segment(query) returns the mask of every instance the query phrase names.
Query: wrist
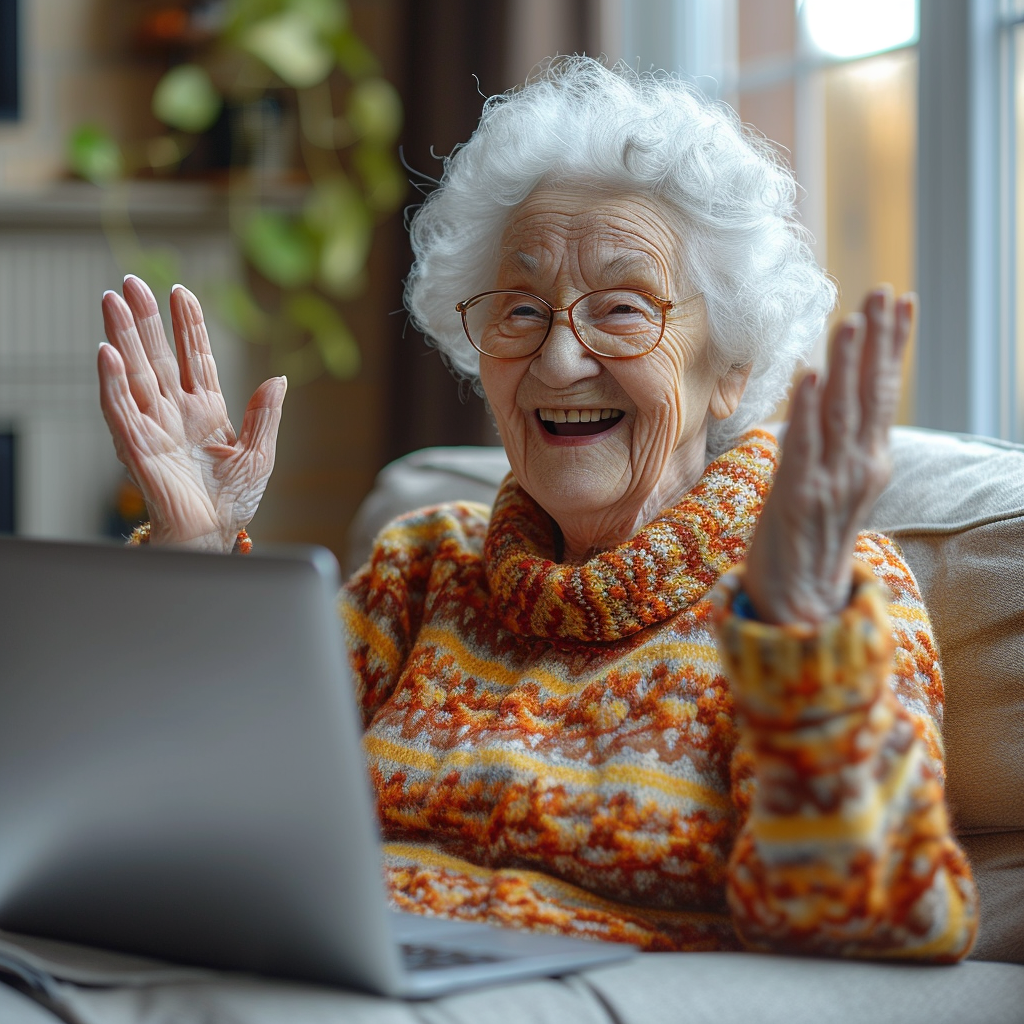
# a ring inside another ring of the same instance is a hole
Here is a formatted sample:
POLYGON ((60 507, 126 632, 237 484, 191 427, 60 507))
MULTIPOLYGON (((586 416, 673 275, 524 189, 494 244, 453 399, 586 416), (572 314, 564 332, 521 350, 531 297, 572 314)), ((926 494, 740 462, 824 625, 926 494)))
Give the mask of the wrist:
POLYGON ((171 535, 159 529, 157 525, 146 522, 135 528, 126 542, 131 546, 147 545, 178 548, 215 553, 227 553, 232 552, 246 554, 252 551, 252 541, 244 527, 226 539, 219 531, 187 538, 171 535))
POLYGON ((719 647, 742 723, 791 728, 864 709, 876 700, 890 664, 893 644, 885 594, 868 567, 855 562, 850 599, 838 613, 816 624, 804 621, 777 624, 750 617, 753 602, 743 596, 746 587, 742 566, 721 577, 714 596, 719 647))
POLYGON ((779 583, 765 587, 760 585, 748 573, 743 580, 741 608, 737 611, 742 617, 769 624, 781 626, 802 624, 815 627, 837 616, 850 604, 854 590, 852 562, 839 580, 813 580, 810 586, 779 583))
POLYGON ((160 528, 157 524, 153 524, 150 536, 150 543, 155 546, 173 547, 217 553, 230 551, 233 543, 233 538, 219 531, 212 531, 207 533, 188 536, 181 533, 160 528))

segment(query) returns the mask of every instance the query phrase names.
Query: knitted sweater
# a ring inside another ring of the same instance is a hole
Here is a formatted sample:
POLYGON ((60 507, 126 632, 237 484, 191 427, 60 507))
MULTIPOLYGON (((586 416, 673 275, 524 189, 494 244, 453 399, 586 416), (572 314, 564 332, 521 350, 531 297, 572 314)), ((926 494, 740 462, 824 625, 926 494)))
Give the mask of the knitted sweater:
POLYGON ((851 956, 957 960, 969 951, 976 927, 976 898, 968 864, 951 835, 944 799, 940 731, 942 687, 935 642, 912 574, 889 539, 864 533, 857 544, 857 584, 848 609, 821 628, 770 626, 730 614, 738 573, 777 466, 777 450, 770 436, 756 431, 710 465, 692 491, 626 542, 578 566, 555 562, 556 526, 510 476, 490 512, 479 505, 452 504, 404 516, 380 533, 370 562, 347 584, 340 602, 366 728, 364 743, 385 841, 385 873, 393 902, 404 909, 634 943, 649 950, 725 950, 746 947, 851 956))

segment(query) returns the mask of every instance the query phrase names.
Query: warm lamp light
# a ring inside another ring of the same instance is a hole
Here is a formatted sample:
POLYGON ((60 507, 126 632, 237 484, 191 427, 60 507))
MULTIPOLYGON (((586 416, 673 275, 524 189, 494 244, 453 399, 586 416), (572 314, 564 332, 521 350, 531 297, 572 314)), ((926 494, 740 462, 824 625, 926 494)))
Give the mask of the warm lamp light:
POLYGON ((917 36, 917 0, 802 0, 799 4, 808 36, 816 49, 834 58, 849 59, 868 55, 914 42, 917 36))

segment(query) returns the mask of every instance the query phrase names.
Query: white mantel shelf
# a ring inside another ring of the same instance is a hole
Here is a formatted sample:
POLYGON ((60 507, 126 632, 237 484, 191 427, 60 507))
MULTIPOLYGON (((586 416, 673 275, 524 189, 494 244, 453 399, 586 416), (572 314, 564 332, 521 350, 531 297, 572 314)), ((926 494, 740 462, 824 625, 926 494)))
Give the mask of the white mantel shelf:
MULTIPOLYGON (((202 182, 178 181, 132 181, 104 189, 86 182, 69 180, 49 186, 44 190, 16 192, 0 190, 0 230, 16 228, 100 228, 111 219, 126 218, 137 229, 156 229, 214 231, 226 229, 228 222, 229 199, 227 186, 202 182)), ((281 182, 260 192, 263 202, 279 209, 297 209, 306 195, 305 187, 281 182)))

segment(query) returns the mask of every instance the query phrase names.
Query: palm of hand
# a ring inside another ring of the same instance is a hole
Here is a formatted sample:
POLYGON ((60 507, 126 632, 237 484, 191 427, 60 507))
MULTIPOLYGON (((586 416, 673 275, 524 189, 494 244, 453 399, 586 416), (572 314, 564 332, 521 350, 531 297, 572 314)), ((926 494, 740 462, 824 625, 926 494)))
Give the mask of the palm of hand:
POLYGON ((193 522, 206 533, 217 533, 223 520, 231 536, 251 519, 259 499, 246 496, 247 468, 245 464, 251 454, 235 450, 236 439, 222 397, 208 394, 192 395, 182 393, 179 403, 161 397, 149 411, 143 428, 135 435, 138 443, 135 451, 123 458, 137 484, 146 496, 154 532, 170 541, 188 539, 174 537, 175 523, 193 522))
POLYGON ((138 279, 128 278, 125 287, 126 304, 110 292, 104 299, 104 318, 109 345, 101 348, 99 362, 102 404, 118 456, 143 493, 151 517, 153 541, 227 549, 254 514, 273 469, 277 430, 285 387, 282 377, 265 382, 250 401, 239 438, 231 425, 220 389, 198 301, 182 288, 172 294, 172 314, 178 359, 169 350, 152 294, 138 279))

